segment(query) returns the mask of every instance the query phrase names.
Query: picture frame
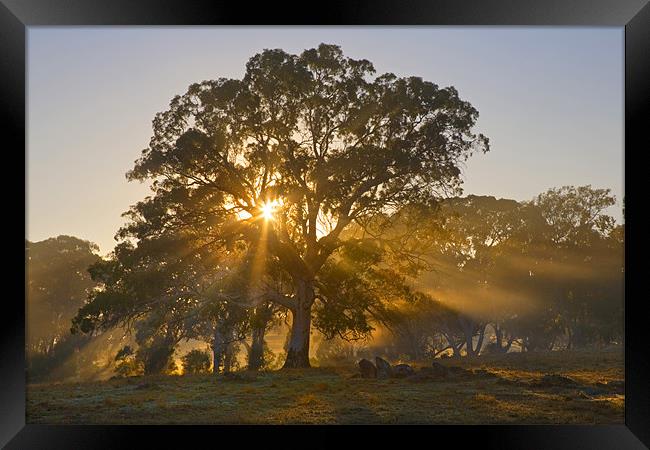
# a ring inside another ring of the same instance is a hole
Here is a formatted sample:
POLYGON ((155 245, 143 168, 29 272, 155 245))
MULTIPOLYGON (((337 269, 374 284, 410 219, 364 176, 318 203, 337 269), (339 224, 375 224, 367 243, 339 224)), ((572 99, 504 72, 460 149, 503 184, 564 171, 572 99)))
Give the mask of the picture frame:
MULTIPOLYGON (((0 60, 3 102, 0 104, 5 134, 12 142, 4 145, 7 154, 19 155, 22 148, 26 152, 26 32, 29 26, 157 25, 432 25, 499 26, 608 26, 625 28, 625 186, 626 186, 625 253, 626 269, 625 297, 625 426, 427 426, 370 427, 371 426, 301 427, 246 426, 51 426, 25 424, 25 310, 16 295, 6 295, 6 303, 12 303, 3 328, 1 362, 3 382, 0 389, 0 444, 7 448, 113 448, 128 445, 137 437, 149 446, 177 447, 196 439, 226 443, 226 436, 246 442, 252 437, 264 442, 281 443, 283 438, 290 448, 310 442, 323 447, 326 443, 347 442, 353 433, 366 444, 410 441, 414 445, 437 445, 438 441, 463 442, 464 445, 485 445, 498 448, 644 448, 650 446, 650 366, 645 335, 644 295, 631 295, 642 291, 641 274, 643 266, 644 237, 639 204, 642 190, 634 190, 634 181, 640 179, 631 173, 641 169, 642 151, 648 146, 644 133, 650 107, 650 6, 646 0, 418 0, 409 2, 370 1, 331 1, 309 13, 308 8, 296 8, 270 2, 254 8, 241 2, 96 0, 47 1, 47 0, 0 0, 0 60), (415 444, 414 431, 425 444, 415 444)), ((12 285, 17 285, 20 276, 6 277, 12 285)), ((17 160, 25 164, 25 177, 29 176, 25 157, 17 160)), ((18 194, 6 193, 18 202, 18 194)), ((20 171, 12 166, 13 176, 20 171)))

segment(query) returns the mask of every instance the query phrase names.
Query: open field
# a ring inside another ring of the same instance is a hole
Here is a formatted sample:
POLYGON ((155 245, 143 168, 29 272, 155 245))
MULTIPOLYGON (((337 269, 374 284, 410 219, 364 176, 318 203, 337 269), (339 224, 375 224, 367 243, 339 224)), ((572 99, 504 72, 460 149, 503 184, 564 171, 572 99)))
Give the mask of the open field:
POLYGON ((457 365, 473 370, 484 369, 487 373, 477 373, 468 379, 453 379, 440 381, 407 379, 354 379, 354 367, 320 368, 253 374, 242 372, 229 377, 199 376, 134 377, 101 382, 29 385, 27 392, 27 423, 66 424, 243 424, 247 423, 264 424, 456 424, 537 423, 603 424, 624 423, 624 397, 622 384, 624 371, 622 350, 616 349, 596 352, 511 353, 506 355, 485 356, 465 361, 440 360, 447 366, 457 365), (546 374, 557 374, 571 379, 557 377, 558 383, 546 374))

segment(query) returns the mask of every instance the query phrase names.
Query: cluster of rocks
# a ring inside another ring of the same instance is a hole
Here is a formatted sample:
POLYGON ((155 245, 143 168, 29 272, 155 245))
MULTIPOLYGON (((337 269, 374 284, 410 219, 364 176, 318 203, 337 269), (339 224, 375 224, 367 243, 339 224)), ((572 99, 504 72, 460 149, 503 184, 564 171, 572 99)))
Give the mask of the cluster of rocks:
POLYGON ((404 378, 413 375, 415 372, 413 368, 407 364, 398 364, 393 366, 385 360, 379 357, 375 357, 375 364, 365 358, 359 361, 360 376, 363 378, 378 378, 382 379, 389 378, 404 378))
POLYGON ((411 381, 440 380, 449 379, 462 379, 472 377, 493 377, 496 376, 484 370, 471 371, 458 367, 452 366, 448 367, 434 361, 430 367, 422 367, 417 373, 414 368, 407 364, 402 364, 392 365, 380 357, 375 357, 375 364, 366 359, 359 360, 360 378, 407 378, 411 381))

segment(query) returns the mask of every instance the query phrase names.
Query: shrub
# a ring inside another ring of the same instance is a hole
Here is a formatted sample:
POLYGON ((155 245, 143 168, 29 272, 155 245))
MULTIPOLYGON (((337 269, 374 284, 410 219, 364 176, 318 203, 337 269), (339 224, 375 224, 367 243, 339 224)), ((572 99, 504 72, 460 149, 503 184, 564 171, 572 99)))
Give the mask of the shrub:
POLYGON ((117 376, 122 377, 134 376, 143 374, 144 370, 143 364, 136 359, 134 352, 131 347, 128 345, 119 350, 115 358, 116 365, 115 370, 117 376))
POLYGON ((206 351, 195 349, 187 353, 182 357, 183 373, 194 374, 208 373, 211 365, 211 359, 210 354, 206 351))

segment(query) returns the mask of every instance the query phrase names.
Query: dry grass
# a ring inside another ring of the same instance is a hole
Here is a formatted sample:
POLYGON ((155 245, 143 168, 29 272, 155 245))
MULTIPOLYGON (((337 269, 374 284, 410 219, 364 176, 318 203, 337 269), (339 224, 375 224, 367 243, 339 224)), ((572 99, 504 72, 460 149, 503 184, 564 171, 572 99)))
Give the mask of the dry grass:
POLYGON ((363 423, 448 424, 542 423, 601 424, 624 423, 624 396, 619 392, 595 393, 588 391, 609 382, 623 380, 623 356, 620 350, 597 352, 559 352, 539 354, 513 354, 485 357, 464 361, 443 360, 444 364, 476 369, 481 368, 498 376, 493 378, 473 377, 467 380, 412 382, 403 379, 375 380, 352 378, 351 368, 295 370, 261 373, 255 378, 232 378, 206 376, 133 378, 90 383, 29 385, 27 395, 27 422, 54 424, 120 424, 185 423, 189 424, 302 423, 359 424, 363 423), (545 386, 538 381, 549 372, 573 378, 578 384, 574 386, 545 386))

